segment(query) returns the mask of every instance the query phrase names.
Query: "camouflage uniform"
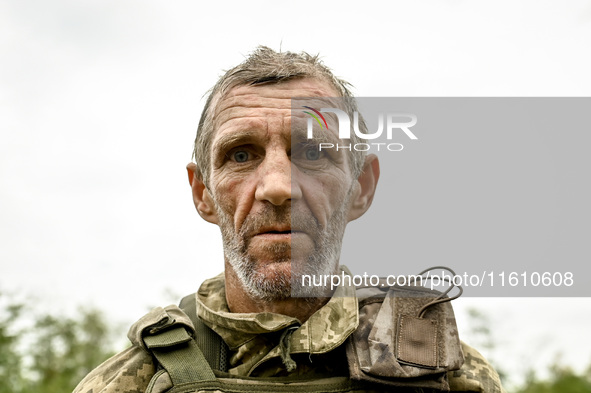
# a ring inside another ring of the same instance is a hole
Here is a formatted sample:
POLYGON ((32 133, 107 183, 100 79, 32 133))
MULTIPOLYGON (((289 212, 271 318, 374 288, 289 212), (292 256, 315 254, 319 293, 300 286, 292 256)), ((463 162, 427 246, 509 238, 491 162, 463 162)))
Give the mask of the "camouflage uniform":
MULTIPOLYGON (((359 309, 354 287, 340 286, 332 298, 303 324, 293 317, 271 313, 231 313, 226 302, 224 278, 222 274, 204 282, 196 295, 197 315, 224 340, 229 349, 228 372, 231 376, 245 379, 241 381, 243 385, 253 384, 252 391, 257 391, 256 381, 247 377, 267 378, 272 377, 286 377, 293 381, 350 376, 344 342, 357 330, 359 323, 359 309)), ((144 317, 130 329, 128 336, 133 345, 105 362, 89 374, 75 389, 74 393, 127 393, 144 392, 149 384, 153 392, 165 392, 173 386, 168 373, 161 373, 150 383, 157 371, 153 358, 146 349, 138 327, 155 323, 165 315, 189 327, 193 326, 189 318, 176 306, 170 306, 165 309, 156 309, 144 317)), ((461 369, 447 373, 451 391, 483 392, 492 393, 503 392, 497 373, 477 351, 467 345, 461 344, 465 360, 461 369)), ((372 388, 354 391, 374 391, 372 388)), ((378 390, 397 390, 383 388, 378 390)))

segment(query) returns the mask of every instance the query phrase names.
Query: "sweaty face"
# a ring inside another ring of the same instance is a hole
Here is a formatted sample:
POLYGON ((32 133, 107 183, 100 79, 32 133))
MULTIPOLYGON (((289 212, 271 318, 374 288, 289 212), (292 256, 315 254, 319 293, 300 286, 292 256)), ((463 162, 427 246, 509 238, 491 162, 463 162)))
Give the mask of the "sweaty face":
MULTIPOLYGON (((319 97, 337 95, 327 84, 313 79, 300 79, 282 83, 239 87, 230 90, 217 104, 214 119, 215 130, 211 153, 212 165, 210 191, 216 205, 218 220, 222 233, 226 261, 234 271, 243 286, 252 297, 263 300, 283 299, 292 295, 292 281, 299 282, 302 274, 330 274, 336 271, 354 183, 351 175, 346 154, 342 152, 329 155, 318 151, 318 147, 292 140, 292 124, 291 97, 319 97)), ((313 288, 304 288, 296 294, 302 296, 315 296, 313 288)))

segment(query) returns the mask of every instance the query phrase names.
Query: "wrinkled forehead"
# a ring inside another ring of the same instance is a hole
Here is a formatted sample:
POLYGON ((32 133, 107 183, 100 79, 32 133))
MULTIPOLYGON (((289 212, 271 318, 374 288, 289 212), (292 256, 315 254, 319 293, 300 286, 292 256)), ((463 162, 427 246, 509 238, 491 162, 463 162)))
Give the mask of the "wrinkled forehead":
MULTIPOLYGON (((310 78, 301 78, 282 82, 236 86, 228 91, 213 98, 213 122, 214 130, 217 130, 226 123, 249 118, 261 118, 278 116, 291 118, 292 112, 292 98, 303 97, 309 97, 309 102, 314 103, 316 98, 325 97, 336 97, 337 91, 326 81, 310 78)), ((303 118, 303 112, 295 111, 293 114, 303 118)), ((321 105, 319 100, 316 104, 321 105)))

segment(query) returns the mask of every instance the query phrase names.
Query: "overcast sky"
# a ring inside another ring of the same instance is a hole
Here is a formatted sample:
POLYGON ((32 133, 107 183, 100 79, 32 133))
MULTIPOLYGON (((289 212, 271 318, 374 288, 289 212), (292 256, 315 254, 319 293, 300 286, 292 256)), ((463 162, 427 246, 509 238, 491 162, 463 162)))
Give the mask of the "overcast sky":
MULTIPOLYGON (((129 325, 147 309, 195 291, 202 280, 223 270, 221 244, 217 228, 200 220, 192 204, 185 168, 191 157, 192 145, 205 94, 224 70, 236 64, 257 45, 321 54, 334 73, 352 82, 358 96, 591 96, 591 1, 512 1, 324 2, 231 1, 199 3, 195 1, 7 1, 0 3, 0 291, 10 290, 38 298, 43 307, 59 312, 90 304, 105 310, 113 320, 129 325)), ((591 299, 536 299, 515 301, 504 299, 467 299, 457 305, 461 330, 467 304, 477 304, 490 314, 510 368, 519 370, 548 361, 559 351, 570 365, 591 363, 591 342, 588 337, 591 311, 591 299)))

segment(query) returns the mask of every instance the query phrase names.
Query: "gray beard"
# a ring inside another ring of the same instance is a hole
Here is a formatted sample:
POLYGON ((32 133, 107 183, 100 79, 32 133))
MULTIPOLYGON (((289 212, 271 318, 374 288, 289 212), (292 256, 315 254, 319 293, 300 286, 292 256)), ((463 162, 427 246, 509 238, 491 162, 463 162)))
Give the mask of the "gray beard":
MULTIPOLYGON (((345 209, 348 203, 341 204, 342 208, 338 209, 329 220, 327 228, 322 228, 316 219, 309 213, 291 215, 291 206, 276 206, 268 204, 260 214, 248 216, 238 232, 234 228, 232 217, 221 209, 216 202, 218 216, 222 234, 225 257, 233 268, 242 285, 252 298, 267 302, 286 299, 292 297, 326 297, 331 295, 328 288, 308 285, 302 285, 302 275, 329 275, 337 273, 343 236, 347 221, 345 209), (252 232, 253 228, 259 228, 267 224, 286 222, 291 221, 292 228, 305 228, 314 241, 315 249, 304 263, 296 263, 291 260, 291 244, 285 243, 270 245, 268 249, 278 256, 276 263, 291 263, 291 268, 289 273, 275 271, 271 276, 258 269, 269 268, 261 266, 258 261, 248 254, 248 243, 247 234, 252 232)), ((348 202, 348 194, 345 202, 348 202)))

